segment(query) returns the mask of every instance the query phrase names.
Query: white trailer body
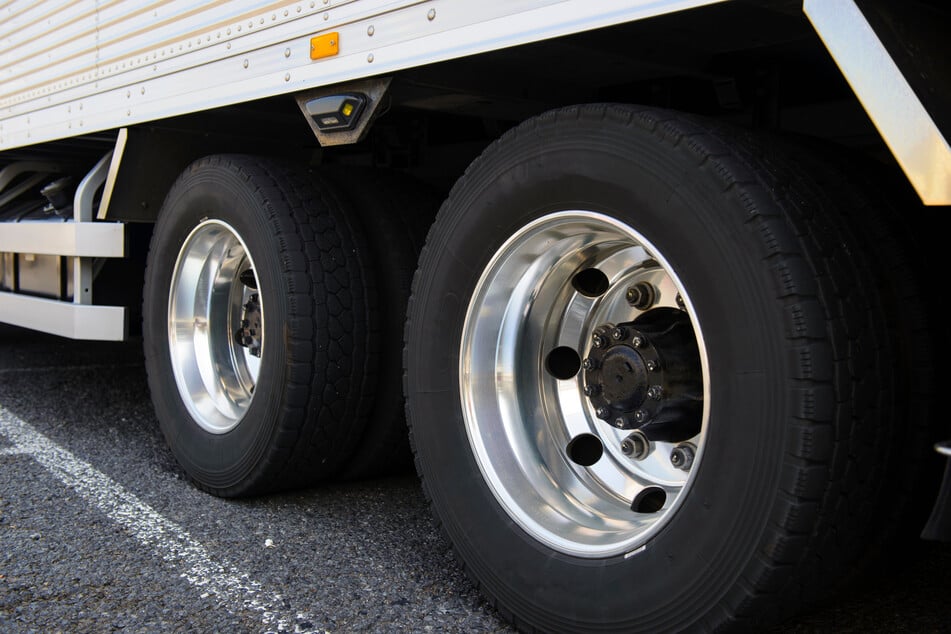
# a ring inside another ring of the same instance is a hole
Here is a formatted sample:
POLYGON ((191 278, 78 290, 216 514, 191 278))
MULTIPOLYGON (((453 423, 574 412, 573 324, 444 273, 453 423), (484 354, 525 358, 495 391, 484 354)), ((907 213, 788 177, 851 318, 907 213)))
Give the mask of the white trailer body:
MULTIPOLYGON (((637 1, 621 0, 591 4, 576 0, 539 0, 467 2, 360 0, 261 3, 250 0, 199 5, 185 2, 113 3, 104 8, 85 2, 60 3, 54 2, 11 3, 6 7, 0 40, 4 44, 3 93, 0 97, 0 148, 7 149, 158 120, 179 115, 349 81, 703 6, 724 0, 637 1), (312 44, 332 34, 326 50, 314 52, 312 44)), ((947 142, 854 2, 805 1, 803 8, 926 204, 951 205, 951 152, 947 142)))
POLYGON ((265 3, 243 0, 200 4, 186 2, 114 3, 101 8, 87 2, 39 2, 8 5, 1 35, 4 46, 4 91, 0 104, 4 114, 2 145, 7 148, 73 136, 79 132, 108 130, 197 111, 393 72, 408 68, 712 3, 708 0, 591 3, 542 0, 491 1, 475 3, 408 0, 293 1, 265 3), (334 43, 312 60, 312 41, 336 32, 334 43))
POLYGON ((532 631, 700 629, 771 623, 824 596, 838 575, 906 531, 951 538, 950 476, 935 502, 934 444, 949 435, 935 415, 946 341, 932 306, 929 253, 940 244, 927 222, 951 202, 949 56, 941 34, 950 14, 940 1, 893 3, 876 0, 305 0, 155 1, 11 0, 0 4, 0 322, 78 339, 119 340, 142 335, 157 414, 173 452, 198 485, 216 495, 238 496, 394 470, 407 459, 403 397, 419 471, 437 517, 467 569, 504 616, 532 631), (873 511, 876 496, 896 505, 892 515, 873 511), (831 557, 837 532, 854 545, 831 557))

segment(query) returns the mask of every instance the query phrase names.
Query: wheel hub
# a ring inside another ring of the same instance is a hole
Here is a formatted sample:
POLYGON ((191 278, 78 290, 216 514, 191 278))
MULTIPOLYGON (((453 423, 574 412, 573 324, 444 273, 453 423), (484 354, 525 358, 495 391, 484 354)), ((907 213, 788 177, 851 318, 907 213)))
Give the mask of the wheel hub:
MULTIPOLYGON (((627 345, 618 344, 610 347, 604 356, 600 370, 593 370, 591 375, 599 375, 597 379, 602 398, 611 410, 623 414, 633 413, 646 399, 649 378, 645 360, 638 351, 627 345)), ((622 428, 628 428, 622 421, 618 426, 622 428)))
POLYGON ((695 478, 703 452, 707 387, 702 337, 685 290, 661 252, 629 226, 600 213, 578 210, 551 213, 533 221, 512 234, 486 265, 469 302, 459 348, 459 390, 469 443, 480 470, 500 505, 527 534, 560 552, 581 557, 603 557, 634 552, 662 529, 695 478), (683 438, 697 448, 692 461, 671 462, 672 443, 657 437, 683 438))
POLYGON ((243 305, 243 312, 240 327, 235 333, 235 341, 241 346, 248 348, 249 353, 257 357, 261 357, 261 308, 258 293, 250 294, 249 300, 243 305))
POLYGON ((597 417, 620 429, 640 429, 651 440, 678 442, 694 437, 700 431, 702 412, 702 386, 699 353, 688 318, 681 310, 663 308, 647 312, 634 321, 616 325, 608 323, 596 328, 591 338, 591 348, 582 365, 584 369, 584 392, 593 407, 597 417))
POLYGON ((168 305, 168 342, 173 374, 184 404, 197 424, 208 433, 223 434, 235 428, 249 409, 260 370, 264 335, 265 308, 261 299, 251 257, 245 244, 234 228, 220 220, 212 219, 201 222, 184 241, 172 273, 168 305))

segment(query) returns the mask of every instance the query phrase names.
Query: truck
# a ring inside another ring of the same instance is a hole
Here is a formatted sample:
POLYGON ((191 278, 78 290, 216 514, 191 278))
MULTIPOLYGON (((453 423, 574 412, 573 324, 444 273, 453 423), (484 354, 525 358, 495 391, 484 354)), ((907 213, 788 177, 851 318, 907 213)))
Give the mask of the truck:
POLYGON ((948 426, 937 407, 950 334, 941 310, 944 234, 938 228, 951 200, 949 8, 939 0, 238 0, 199 3, 186 0, 6 0, 0 4, 0 321, 78 340, 141 339, 156 418, 175 458, 200 489, 229 499, 416 468, 437 525, 487 602, 521 631, 701 631, 766 628, 825 600, 850 580, 888 572, 920 538, 947 540, 951 534, 948 426))

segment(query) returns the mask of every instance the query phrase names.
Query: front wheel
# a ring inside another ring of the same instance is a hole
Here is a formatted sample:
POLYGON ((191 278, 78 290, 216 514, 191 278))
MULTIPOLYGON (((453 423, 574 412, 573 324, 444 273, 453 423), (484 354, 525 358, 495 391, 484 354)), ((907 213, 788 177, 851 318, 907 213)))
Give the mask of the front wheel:
POLYGON ((825 537, 835 531, 845 543, 873 518, 839 514, 845 498, 862 499, 875 490, 875 480, 855 473, 873 451, 886 419, 863 388, 885 377, 881 307, 845 226, 815 213, 803 183, 785 183, 765 165, 696 122, 665 111, 598 104, 552 112, 521 125, 486 151, 457 183, 431 230, 416 277, 408 316, 406 360, 408 409, 417 464, 433 510, 468 571, 490 600, 519 627, 544 631, 676 631, 768 622, 799 608, 807 585, 826 588, 850 564, 851 548, 829 555, 825 537))

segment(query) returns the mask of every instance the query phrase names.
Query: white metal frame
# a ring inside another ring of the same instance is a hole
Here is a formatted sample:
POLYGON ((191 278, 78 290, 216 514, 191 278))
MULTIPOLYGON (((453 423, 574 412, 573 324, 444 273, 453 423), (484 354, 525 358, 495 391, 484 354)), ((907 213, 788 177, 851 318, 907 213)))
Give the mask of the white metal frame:
POLYGON ((951 147, 917 97, 862 13, 852 0, 804 0, 804 11, 903 170, 925 204, 932 205, 951 205, 951 147))
POLYGON ((125 257, 124 224, 114 222, 78 223, 74 221, 55 222, 39 221, 23 221, 12 223, 3 223, 0 227, 0 253, 7 252, 54 255, 89 258, 102 257, 125 257))
POLYGON ((123 340, 127 329, 125 307, 83 305, 4 292, 0 292, 0 322, 75 339, 115 341, 123 340))

